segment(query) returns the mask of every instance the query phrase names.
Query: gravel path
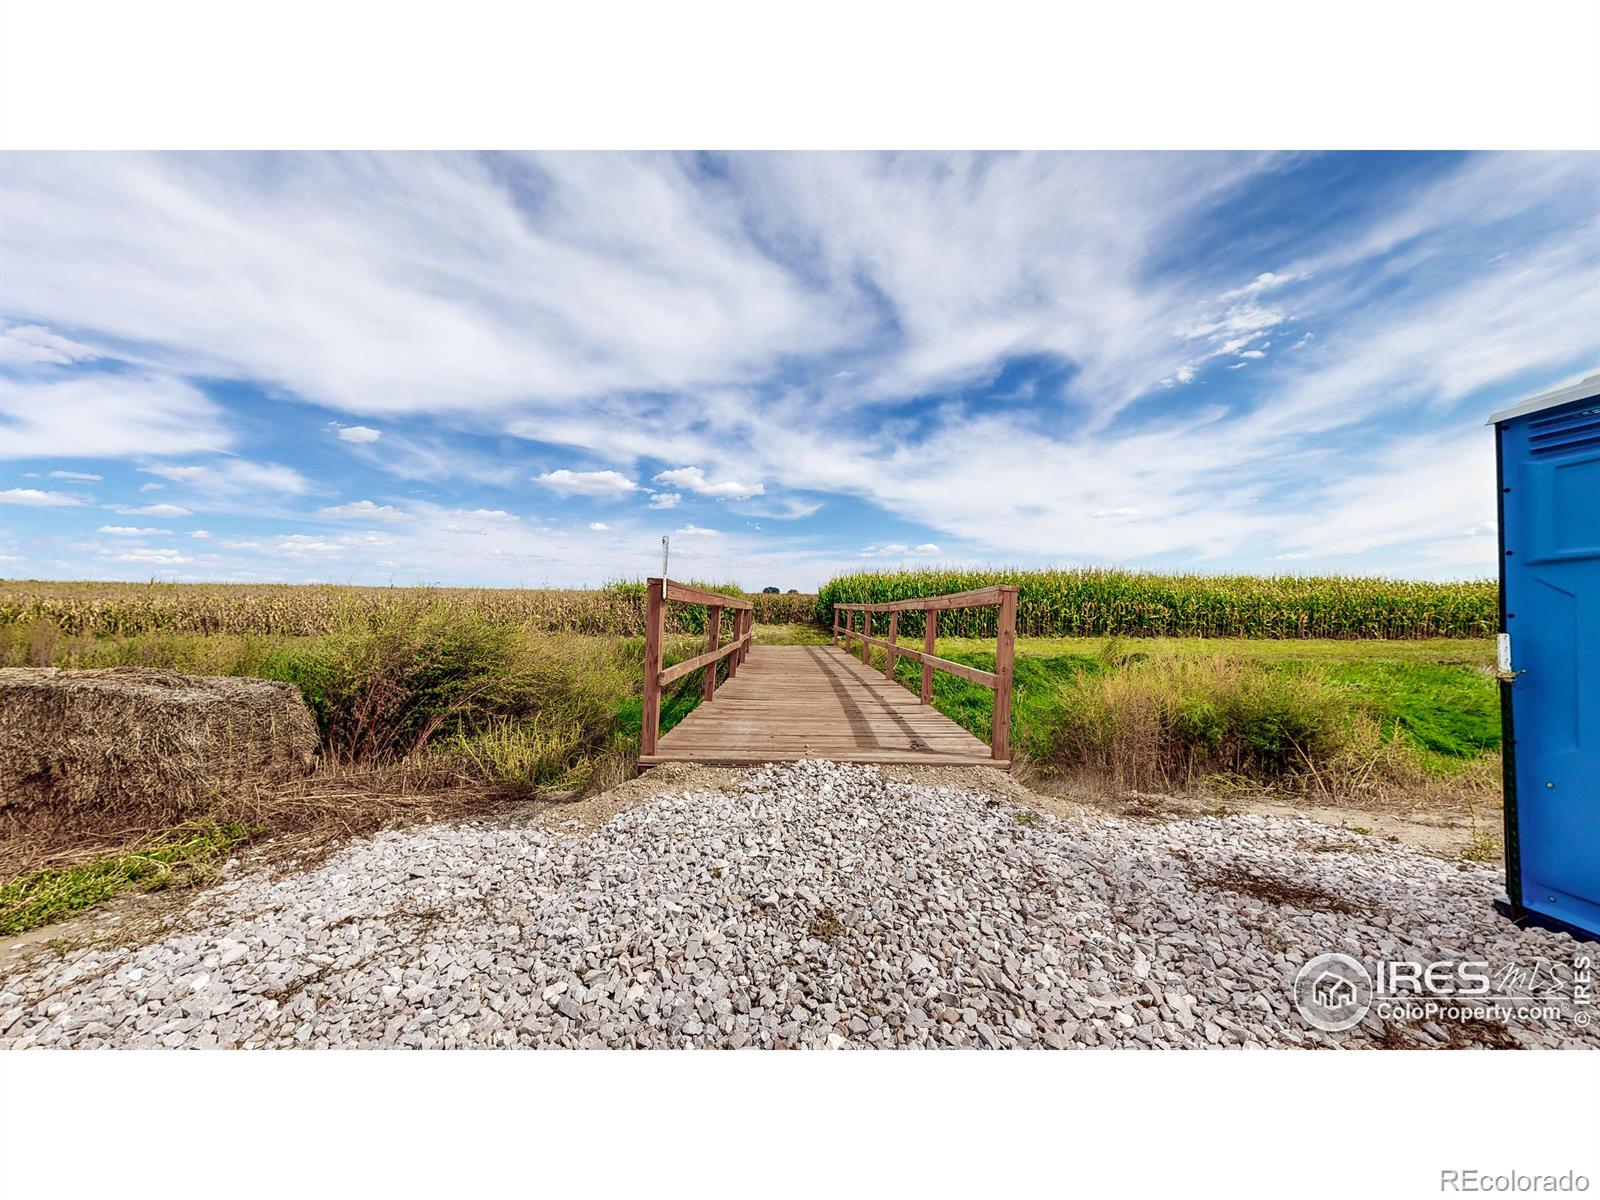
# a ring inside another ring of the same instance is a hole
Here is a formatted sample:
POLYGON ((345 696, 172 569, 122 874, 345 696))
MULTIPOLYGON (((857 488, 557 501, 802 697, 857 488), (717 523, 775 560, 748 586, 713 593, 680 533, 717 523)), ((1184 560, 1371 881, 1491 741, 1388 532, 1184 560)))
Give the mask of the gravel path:
POLYGON ((0 1046, 710 1046, 869 1047, 878 1046, 1597 1045, 1596 1032, 1570 1023, 1366 1022, 1346 1034, 1314 1031, 1293 1010, 1288 986, 1300 964, 1329 949, 1370 957, 1570 963, 1578 943, 1563 935, 1514 928, 1491 911, 1500 875, 1307 821, 1252 816, 1148 823, 1093 815, 1060 819, 954 787, 888 780, 871 767, 808 763, 750 770, 725 791, 663 795, 580 837, 513 821, 476 821, 389 833, 347 847, 314 869, 285 876, 251 872, 195 896, 183 927, 145 946, 71 950, 0 979, 0 1046))

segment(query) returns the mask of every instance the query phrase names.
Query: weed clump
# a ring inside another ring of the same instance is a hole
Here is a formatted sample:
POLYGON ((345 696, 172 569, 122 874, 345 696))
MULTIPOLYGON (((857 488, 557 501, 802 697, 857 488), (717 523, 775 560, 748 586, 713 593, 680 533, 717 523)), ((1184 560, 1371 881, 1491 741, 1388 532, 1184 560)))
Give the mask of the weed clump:
POLYGON ((1187 784, 1202 775, 1227 774, 1264 782, 1314 784, 1322 766, 1351 753, 1375 731, 1346 696, 1311 679, 1269 669, 1262 664, 1221 657, 1184 656, 1130 663, 1118 670, 1086 676, 1063 689, 1053 756, 1060 764, 1102 772, 1119 787, 1141 790, 1187 784))
POLYGON ((229 853, 262 830, 237 823, 220 824, 206 819, 185 824, 127 850, 83 865, 41 870, 15 878, 0 886, 0 937, 47 924, 103 901, 128 888, 136 886, 146 891, 200 882, 214 875, 229 853))

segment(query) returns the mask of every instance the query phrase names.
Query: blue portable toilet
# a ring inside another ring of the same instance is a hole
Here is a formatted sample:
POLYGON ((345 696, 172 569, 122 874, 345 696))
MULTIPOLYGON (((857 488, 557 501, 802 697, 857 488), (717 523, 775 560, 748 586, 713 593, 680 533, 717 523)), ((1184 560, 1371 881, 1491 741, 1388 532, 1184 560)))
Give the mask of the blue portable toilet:
POLYGON ((1500 617, 1499 661, 1502 699, 1507 897, 1502 907, 1514 920, 1553 925, 1584 939, 1600 939, 1600 373, 1578 383, 1536 396, 1489 418, 1496 432, 1499 493, 1500 617))

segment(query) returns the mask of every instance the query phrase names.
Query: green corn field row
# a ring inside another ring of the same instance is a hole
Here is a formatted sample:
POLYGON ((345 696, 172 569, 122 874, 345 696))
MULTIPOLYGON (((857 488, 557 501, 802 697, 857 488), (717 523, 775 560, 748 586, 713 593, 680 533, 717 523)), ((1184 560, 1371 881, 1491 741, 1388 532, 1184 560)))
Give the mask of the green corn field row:
MULTIPOLYGON (((546 632, 640 637, 644 632, 644 584, 621 583, 595 589, 384 588, 323 585, 287 585, 72 583, 0 581, 0 625, 47 619, 68 635, 133 635, 153 632, 301 636, 325 635, 398 605, 414 604, 468 609, 487 620, 527 626, 546 632)), ((814 620, 816 596, 753 594, 757 622, 767 624, 809 623, 814 620)), ((698 633, 704 630, 705 612, 697 606, 672 604, 667 607, 669 632, 698 633)), ((733 595, 745 595, 735 587, 701 584, 733 595)))
MULTIPOLYGON (((816 619, 831 627, 835 602, 869 603, 958 592, 1004 583, 1018 585, 1018 634, 1027 636, 1193 636, 1276 638, 1407 638, 1484 636, 1497 630, 1497 586, 1492 580, 1429 582, 1348 576, 1268 576, 1175 574, 1084 568, 1078 569, 971 571, 937 569, 854 573, 829 580, 817 595, 816 619)), ((947 636, 993 637, 995 633, 995 608, 941 612, 938 631, 947 636)), ((921 633, 921 614, 901 614, 901 634, 921 633)), ((885 618, 879 615, 875 623, 881 634, 885 618)))

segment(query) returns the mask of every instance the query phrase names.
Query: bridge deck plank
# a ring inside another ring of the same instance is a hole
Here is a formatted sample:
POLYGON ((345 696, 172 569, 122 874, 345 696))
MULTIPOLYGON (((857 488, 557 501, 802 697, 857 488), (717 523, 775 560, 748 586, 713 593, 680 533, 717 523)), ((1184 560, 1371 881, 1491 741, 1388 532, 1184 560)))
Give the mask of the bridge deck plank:
POLYGON ((717 689, 713 702, 704 702, 658 740, 656 754, 641 756, 641 765, 674 762, 737 764, 819 758, 837 761, 916 765, 985 765, 1006 768, 1010 763, 993 759, 986 744, 904 688, 833 646, 753 646, 736 676, 717 689))

